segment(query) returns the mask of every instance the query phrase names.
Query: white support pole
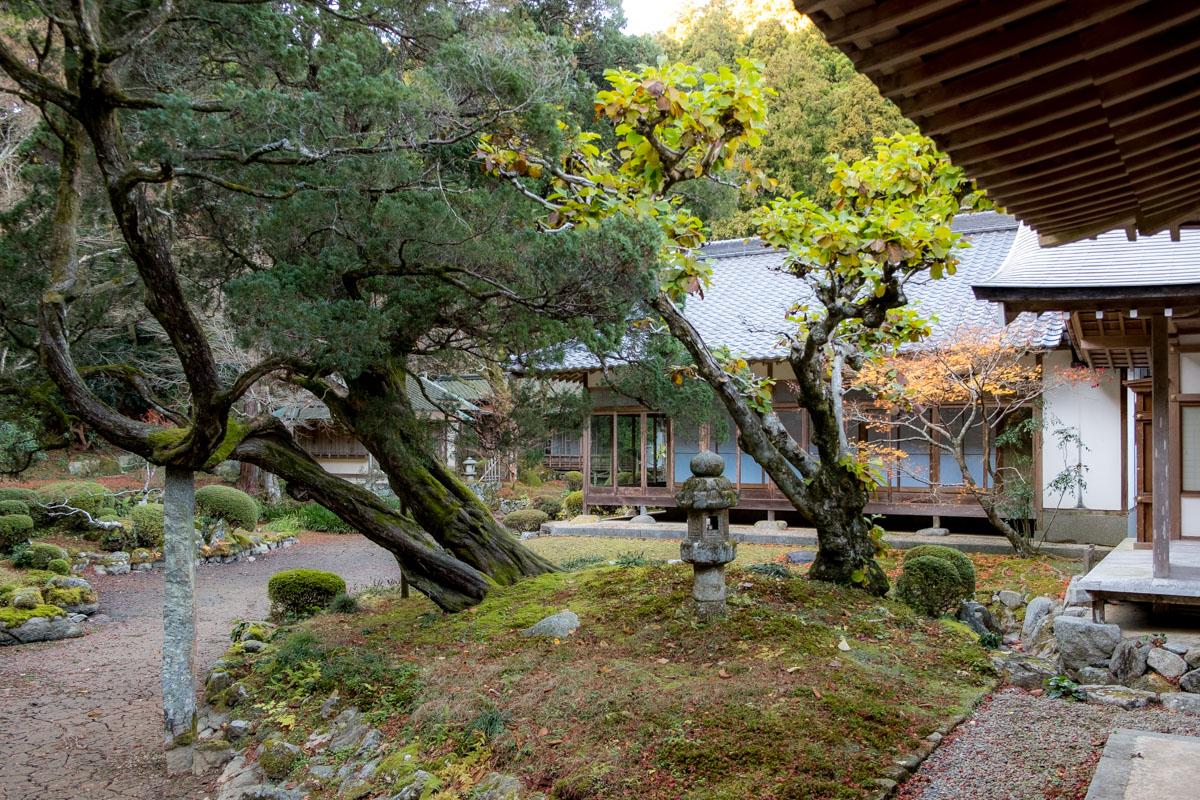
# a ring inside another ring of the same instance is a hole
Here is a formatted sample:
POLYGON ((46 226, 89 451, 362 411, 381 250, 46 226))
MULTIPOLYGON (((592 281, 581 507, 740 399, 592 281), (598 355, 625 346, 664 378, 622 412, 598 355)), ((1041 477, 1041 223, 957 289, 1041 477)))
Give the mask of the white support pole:
POLYGON ((1152 437, 1152 550, 1154 578, 1167 578, 1170 574, 1169 548, 1170 544, 1170 512, 1172 477, 1171 473, 1169 415, 1168 317, 1155 314, 1151 321, 1151 355, 1152 411, 1151 429, 1152 437))

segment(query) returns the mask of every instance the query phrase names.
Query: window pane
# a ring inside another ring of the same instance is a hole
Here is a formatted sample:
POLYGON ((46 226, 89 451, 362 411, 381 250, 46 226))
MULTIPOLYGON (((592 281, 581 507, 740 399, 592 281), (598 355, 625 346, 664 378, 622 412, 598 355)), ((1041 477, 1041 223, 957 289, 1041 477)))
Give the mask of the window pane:
POLYGON ((590 483, 594 486, 611 486, 613 474, 612 463, 612 433, 613 417, 609 415, 598 415, 591 418, 590 467, 590 483))
POLYGON ((673 451, 673 463, 674 479, 677 485, 691 477, 690 460, 701 451, 699 445, 700 439, 698 426, 688 426, 678 424, 674 425, 673 451))
POLYGON ((731 417, 725 416, 722 423, 714 423, 712 432, 713 450, 722 457, 725 465, 723 475, 731 481, 737 482, 737 429, 731 417), (724 428, 724 435, 717 429, 718 425, 724 428))
MULTIPOLYGON (((982 485, 984 472, 983 457, 983 424, 975 424, 967 434, 964 443, 964 454, 970 476, 976 485, 982 485)), ((950 454, 942 452, 939 456, 939 484, 945 486, 963 485, 962 475, 955 458, 950 454)), ((944 421, 954 431, 954 419, 944 420, 950 410, 942 410, 944 421)))
POLYGON ((902 488, 928 488, 931 462, 928 443, 919 439, 915 429, 903 425, 896 428, 896 448, 904 452, 905 456, 898 465, 898 486, 902 488))
MULTIPOLYGON (((806 434, 804 412, 798 411, 779 411, 777 415, 785 429, 796 443, 803 447, 805 442, 806 434)), ((793 465, 789 465, 794 473, 799 474, 798 469, 793 465)), ((815 450, 810 447, 809 452, 815 454, 815 450)))
POLYGON ((1181 406, 1181 411, 1182 487, 1184 491, 1200 491, 1200 406, 1181 406))
POLYGON ((645 458, 647 466, 647 486, 656 487, 665 487, 667 482, 667 455, 668 439, 667 430, 668 422, 665 415, 649 414, 646 420, 645 458))
POLYGON ((617 477, 619 486, 641 486, 641 462, 640 458, 641 438, 641 420, 640 415, 617 415, 617 448, 618 470, 617 477))

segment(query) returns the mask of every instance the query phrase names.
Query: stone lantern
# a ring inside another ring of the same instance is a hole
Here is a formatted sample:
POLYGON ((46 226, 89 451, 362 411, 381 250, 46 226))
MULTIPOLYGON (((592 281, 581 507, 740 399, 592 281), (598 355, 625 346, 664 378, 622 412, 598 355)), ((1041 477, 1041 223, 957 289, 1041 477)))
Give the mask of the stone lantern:
POLYGON ((731 482, 723 476, 724 463, 720 455, 705 450, 691 459, 690 466, 693 476, 683 483, 676 494, 677 504, 687 512, 688 529, 686 539, 681 544, 681 560, 693 565, 694 573, 693 596, 699 618, 706 620, 723 616, 726 610, 726 594, 724 566, 736 557, 736 544, 729 535, 729 509, 737 503, 737 492, 731 482))

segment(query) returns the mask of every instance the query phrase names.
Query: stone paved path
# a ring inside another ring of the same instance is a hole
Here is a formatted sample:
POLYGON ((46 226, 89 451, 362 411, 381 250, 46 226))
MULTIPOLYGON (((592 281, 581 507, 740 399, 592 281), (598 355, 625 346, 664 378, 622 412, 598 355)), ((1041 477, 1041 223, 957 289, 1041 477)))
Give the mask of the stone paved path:
MULTIPOLYGON (((161 700, 158 671, 162 636, 161 610, 163 587, 161 571, 95 578, 103 611, 113 622, 103 626, 89 625, 90 634, 80 639, 0 649, 0 800, 198 800, 210 795, 212 776, 167 780, 163 774, 161 750, 161 700)), ((261 617, 267 612, 266 581, 276 570, 308 566, 338 572, 354 590, 399 577, 393 556, 359 536, 303 534, 300 545, 261 556, 256 561, 197 568, 199 666, 204 672, 228 645, 228 633, 235 619, 261 617)))

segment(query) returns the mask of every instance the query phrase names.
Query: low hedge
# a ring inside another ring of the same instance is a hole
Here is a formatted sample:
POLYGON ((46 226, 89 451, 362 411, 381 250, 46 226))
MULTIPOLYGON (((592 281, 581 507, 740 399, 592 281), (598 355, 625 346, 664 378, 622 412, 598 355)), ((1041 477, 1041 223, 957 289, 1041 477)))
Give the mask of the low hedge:
POLYGON ((564 473, 563 477, 567 484, 569 490, 576 491, 583 489, 583 474, 579 471, 569 471, 564 473))
POLYGON ((254 530, 258 520, 258 504, 251 496, 234 487, 216 484, 202 487, 195 491, 196 512, 201 516, 220 519, 234 526, 248 530, 254 530))
POLYGON ((276 573, 268 581, 268 597, 277 611, 285 615, 301 616, 327 607, 338 595, 346 592, 346 582, 340 577, 333 573, 312 569, 294 569, 276 573))
POLYGON ((563 508, 563 504, 561 500, 551 497, 543 497, 537 499, 533 505, 536 509, 543 512, 551 519, 556 519, 561 515, 563 508))
POLYGON ((317 503, 308 503, 301 508, 298 514, 301 528, 305 530, 334 533, 350 533, 354 530, 342 520, 338 515, 317 503))
POLYGON ((506 527, 519 532, 530 532, 537 531, 541 525, 549 520, 549 516, 543 511, 531 508, 511 512, 505 516, 503 522, 506 527))
MULTIPOLYGON (((97 483, 82 481, 59 481, 44 485, 36 490, 42 504, 64 504, 83 511, 94 517, 104 509, 113 507, 114 499, 109 491, 103 486, 97 483)), ((89 525, 86 518, 78 514, 65 515, 47 510, 46 514, 50 520, 60 520, 67 526, 77 529, 87 529, 89 525)))
POLYGON ((15 515, 30 515, 30 505, 20 500, 0 500, 0 516, 15 515))
POLYGON ((964 598, 961 578, 951 561, 931 555, 919 555, 905 560, 902 573, 896 585, 896 597, 917 611, 931 617, 937 617, 955 610, 964 598))
POLYGON ((963 591, 963 599, 969 599, 975 595, 976 587, 976 575, 974 566, 970 558, 960 551, 944 545, 920 545, 906 551, 904 557, 906 563, 911 558, 930 556, 941 558, 951 563, 961 580, 963 591))
POLYGON ((28 569, 46 570, 51 562, 59 559, 66 560, 70 557, 66 550, 61 547, 46 542, 35 542, 19 549, 14 554, 13 563, 17 568, 28 569))
POLYGON ((0 488, 0 501, 18 501, 24 503, 30 507, 37 506, 41 501, 41 499, 36 491, 32 489, 10 487, 0 488))
POLYGON ((161 547, 164 540, 164 509, 162 504, 152 503, 147 503, 132 507, 130 514, 132 525, 132 537, 136 547, 153 548, 161 547))
POLYGON ((0 517, 0 552, 9 553, 17 546, 27 541, 34 528, 34 520, 27 514, 8 514, 0 517))

